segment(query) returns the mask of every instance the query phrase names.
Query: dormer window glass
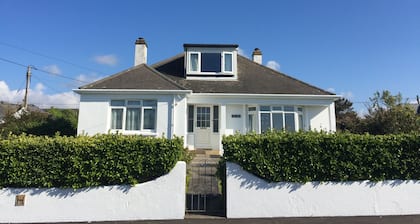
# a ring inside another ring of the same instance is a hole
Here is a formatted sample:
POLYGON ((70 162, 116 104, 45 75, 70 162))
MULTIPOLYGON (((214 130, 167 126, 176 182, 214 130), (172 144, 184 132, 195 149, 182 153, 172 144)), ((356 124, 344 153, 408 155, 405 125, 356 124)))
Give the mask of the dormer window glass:
POLYGON ((190 56, 190 71, 198 72, 199 70, 198 71, 199 67, 198 69, 199 61, 199 53, 191 53, 190 56))
POLYGON ((227 72, 233 72, 232 59, 233 59, 232 54, 233 53, 225 53, 223 54, 224 56, 224 71, 227 72))
POLYGON ((201 72, 214 72, 218 73, 221 72, 221 54, 219 53, 201 53, 201 72))

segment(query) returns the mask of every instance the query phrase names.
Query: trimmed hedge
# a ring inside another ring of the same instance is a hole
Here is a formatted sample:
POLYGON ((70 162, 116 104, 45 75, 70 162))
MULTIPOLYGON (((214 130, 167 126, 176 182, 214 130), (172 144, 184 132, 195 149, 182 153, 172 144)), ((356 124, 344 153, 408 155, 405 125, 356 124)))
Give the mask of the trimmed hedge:
POLYGON ((183 148, 182 138, 167 139, 136 136, 127 136, 110 134, 106 135, 70 137, 57 136, 53 137, 19 136, 9 136, 8 140, 0 140, 0 187, 66 187, 76 188, 125 184, 135 184, 151 180, 167 173, 174 167, 177 161, 185 158, 187 152, 183 148))
POLYGON ((268 181, 277 182, 281 181, 290 182, 327 181, 346 181, 369 180, 375 181, 400 179, 405 180, 420 179, 420 134, 380 135, 360 135, 345 133, 337 133, 333 134, 310 132, 289 133, 285 132, 270 132, 261 135, 253 134, 228 136, 223 138, 224 160, 239 164, 246 170, 268 181))

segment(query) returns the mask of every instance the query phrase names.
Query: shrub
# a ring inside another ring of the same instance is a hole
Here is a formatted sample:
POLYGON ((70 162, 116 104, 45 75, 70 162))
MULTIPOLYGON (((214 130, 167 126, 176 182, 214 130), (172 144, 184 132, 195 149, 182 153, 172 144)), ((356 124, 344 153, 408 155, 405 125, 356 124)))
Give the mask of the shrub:
POLYGON ((380 135, 360 135, 344 133, 329 134, 325 133, 305 132, 294 133, 282 132, 269 132, 261 135, 256 134, 236 135, 228 136, 223 138, 224 160, 239 164, 246 170, 268 181, 306 182, 311 181, 345 181, 368 180, 375 181, 397 179, 405 180, 414 179, 420 179, 420 134, 380 135))
POLYGON ((167 173, 173 168, 177 161, 186 157, 181 138, 168 139, 137 136, 126 136, 110 134, 108 135, 99 135, 92 137, 85 136, 71 137, 56 136, 52 137, 43 136, 43 137, 20 135, 21 136, 10 136, 4 140, 0 141, 0 187, 68 187, 77 188, 108 185, 125 184, 134 184, 151 180, 167 173))

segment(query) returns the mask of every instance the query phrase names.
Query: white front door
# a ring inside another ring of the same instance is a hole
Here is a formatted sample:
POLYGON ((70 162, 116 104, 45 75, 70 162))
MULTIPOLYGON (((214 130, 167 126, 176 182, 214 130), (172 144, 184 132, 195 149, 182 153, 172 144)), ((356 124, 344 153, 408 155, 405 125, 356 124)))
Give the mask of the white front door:
POLYGON ((195 148, 211 148, 211 135, 212 131, 211 127, 212 125, 211 118, 212 120, 211 106, 196 106, 195 115, 195 144, 195 148))

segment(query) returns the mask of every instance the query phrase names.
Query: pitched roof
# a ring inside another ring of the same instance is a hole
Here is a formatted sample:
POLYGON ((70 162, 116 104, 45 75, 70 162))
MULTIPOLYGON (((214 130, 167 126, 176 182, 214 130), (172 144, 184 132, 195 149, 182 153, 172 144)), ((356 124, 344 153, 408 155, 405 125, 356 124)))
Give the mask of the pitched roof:
POLYGON ((134 89, 157 90, 191 90, 195 93, 229 93, 252 94, 293 94, 316 95, 335 95, 331 93, 274 70, 254 62, 249 59, 242 56, 238 55, 237 63, 238 69, 237 80, 228 81, 196 80, 186 79, 184 65, 184 52, 173 57, 150 66, 143 64, 134 67, 93 83, 80 87, 80 89, 134 89))
POLYGON ((160 73, 153 68, 145 64, 141 64, 126 70, 105 78, 89 84, 79 87, 79 89, 133 89, 156 90, 183 90, 184 88, 180 86, 176 83, 160 73))
POLYGON ((242 56, 238 55, 237 63, 238 69, 238 80, 230 81, 191 80, 184 77, 184 54, 180 54, 174 57, 156 64, 152 65, 155 69, 185 88, 191 90, 195 93, 240 93, 263 94, 290 94, 325 95, 335 95, 331 93, 274 70, 254 62, 242 56))

